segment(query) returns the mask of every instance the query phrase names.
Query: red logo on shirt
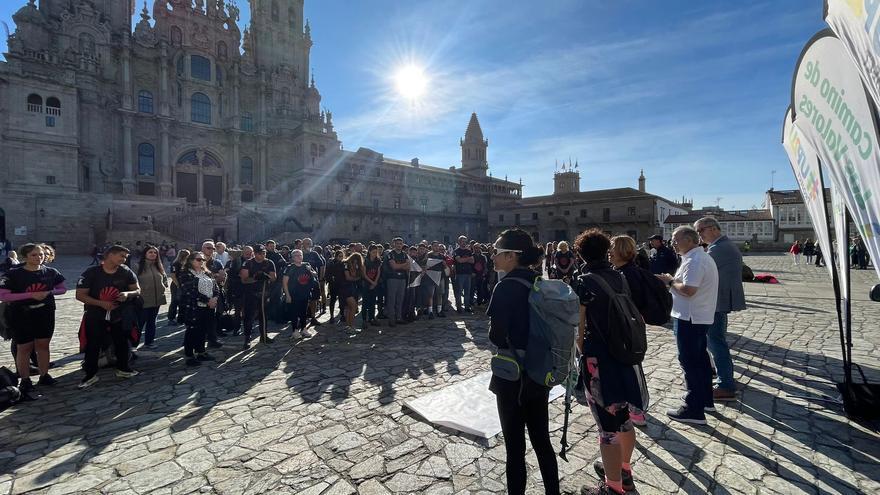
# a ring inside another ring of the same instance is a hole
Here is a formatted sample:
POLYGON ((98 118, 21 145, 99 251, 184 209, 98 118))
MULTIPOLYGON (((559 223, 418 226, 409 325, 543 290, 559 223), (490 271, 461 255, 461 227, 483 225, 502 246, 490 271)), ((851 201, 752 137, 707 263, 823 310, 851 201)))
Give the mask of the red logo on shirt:
POLYGON ((120 293, 120 292, 117 288, 110 286, 111 287, 106 287, 101 290, 99 294, 99 299, 103 301, 113 301, 117 299, 120 293))
POLYGON ((26 288, 26 292, 39 292, 46 291, 48 288, 45 284, 41 283, 35 283, 33 284, 32 284, 26 288))
POLYGON ((310 282, 311 278, 309 274, 305 273, 303 273, 298 276, 297 280, 300 285, 306 285, 310 282))

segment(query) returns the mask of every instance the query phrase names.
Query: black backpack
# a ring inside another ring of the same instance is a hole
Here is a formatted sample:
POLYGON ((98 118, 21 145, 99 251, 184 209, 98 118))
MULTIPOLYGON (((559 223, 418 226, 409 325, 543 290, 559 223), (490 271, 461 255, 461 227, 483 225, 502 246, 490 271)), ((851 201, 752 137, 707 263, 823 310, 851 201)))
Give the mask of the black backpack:
POLYGON ((615 359, 624 364, 633 365, 641 363, 644 359, 647 348, 646 326, 643 318, 631 297, 629 288, 624 276, 620 274, 623 286, 623 292, 619 293, 612 288, 602 277, 594 273, 587 273, 587 277, 596 282, 609 298, 608 309, 608 321, 609 331, 607 335, 597 332, 607 345, 610 353, 615 359))
POLYGON ((670 318, 673 303, 672 296, 666 285, 649 271, 640 268, 638 270, 642 283, 643 290, 645 297, 645 307, 641 312, 646 324, 661 326, 667 324, 670 318))

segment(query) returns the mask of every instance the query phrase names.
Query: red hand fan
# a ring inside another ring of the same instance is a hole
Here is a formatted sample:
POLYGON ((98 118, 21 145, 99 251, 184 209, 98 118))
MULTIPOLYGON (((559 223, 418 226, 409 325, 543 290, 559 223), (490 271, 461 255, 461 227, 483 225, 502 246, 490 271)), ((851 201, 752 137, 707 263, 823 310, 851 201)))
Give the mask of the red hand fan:
POLYGON ((101 290, 99 294, 99 299, 103 301, 114 301, 119 297, 120 292, 116 287, 108 286, 101 290))
POLYGON ((42 283, 35 283, 33 284, 32 284, 26 288, 26 292, 40 292, 45 291, 48 289, 46 285, 42 283))

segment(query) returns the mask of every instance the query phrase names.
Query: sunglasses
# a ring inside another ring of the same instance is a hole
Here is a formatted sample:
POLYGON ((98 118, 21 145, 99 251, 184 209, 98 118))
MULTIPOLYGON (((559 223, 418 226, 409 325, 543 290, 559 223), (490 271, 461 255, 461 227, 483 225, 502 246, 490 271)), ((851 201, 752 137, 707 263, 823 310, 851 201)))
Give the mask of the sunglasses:
POLYGON ((511 253, 517 253, 521 254, 523 250, 515 250, 511 249, 497 248, 496 246, 496 253, 494 254, 498 255, 510 252, 511 253))
POLYGON ((205 258, 194 258, 195 261, 197 261, 203 262, 207 259, 205 258))

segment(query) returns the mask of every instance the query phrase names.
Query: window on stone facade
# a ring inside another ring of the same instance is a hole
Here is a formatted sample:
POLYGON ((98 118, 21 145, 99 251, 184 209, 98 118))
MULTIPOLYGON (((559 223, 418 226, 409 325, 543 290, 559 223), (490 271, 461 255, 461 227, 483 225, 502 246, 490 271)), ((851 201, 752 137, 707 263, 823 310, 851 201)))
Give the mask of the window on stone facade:
POLYGON ((194 93, 191 99, 191 120, 198 123, 211 124, 212 120, 212 107, 211 102, 208 96, 202 93, 194 93))
POLYGON ((182 107, 183 105, 183 91, 182 86, 178 81, 177 86, 177 101, 178 107, 182 107))
POLYGON ((184 56, 180 56, 177 60, 176 64, 176 68, 177 76, 182 78, 185 74, 185 58, 184 56))
POLYGON ((46 101, 46 112, 48 115, 59 116, 61 115, 61 104, 60 100, 56 97, 49 97, 46 101))
POLYGON ((253 132, 254 128, 253 123, 253 118, 251 112, 244 112, 241 116, 241 123, 240 125, 242 130, 246 132, 253 132))
POLYGON ((222 41, 220 41, 217 46, 217 53, 218 59, 222 60, 226 60, 226 59, 228 55, 228 49, 226 43, 222 41))
POLYGON ((628 207, 627 210, 627 215, 630 216, 636 216, 636 207, 628 207))
POLYGON ((400 209, 401 205, 401 200, 399 197, 395 197, 394 199, 393 197, 393 203, 392 208, 395 209, 400 209))
POLYGON ((46 184, 48 185, 52 185, 56 184, 56 177, 52 175, 48 175, 47 177, 46 175, 46 184))
POLYGON ((539 218, 539 214, 537 212, 533 212, 532 215, 532 220, 538 220, 539 218))
POLYGON ((569 216, 570 214, 570 210, 564 210, 564 216, 569 216))
POLYGON ((37 113, 43 113, 43 100, 41 96, 37 94, 30 94, 27 99, 27 108, 28 112, 37 113))
POLYGON ((290 8, 289 11, 289 18, 290 28, 295 31, 296 31, 298 26, 297 22, 296 13, 294 9, 295 8, 290 8))
POLYGON ((244 157, 241 162, 240 179, 240 185, 253 185, 253 160, 248 157, 244 157))
POLYGON ((141 176, 155 176, 155 151, 153 146, 148 143, 143 143, 138 146, 138 174, 141 176))
POLYGON ((520 214, 516 213, 518 214, 515 214, 515 218, 514 223, 515 225, 519 225, 520 223, 521 217, 520 219, 520 214))
POLYGON ((221 67, 218 65, 216 68, 216 74, 217 82, 219 87, 223 87, 223 73, 221 67))
POLYGON ((56 117, 52 116, 46 116, 45 119, 45 123, 46 127, 55 127, 56 125, 56 117))
POLYGON ((253 191, 248 190, 245 190, 241 191, 241 201, 245 203, 248 203, 253 202, 253 191))
POLYGON ((211 64, 210 60, 204 57, 196 55, 190 56, 191 62, 191 78, 207 81, 211 81, 211 64))
POLYGON ((610 208, 603 208, 603 216, 602 214, 603 221, 607 222, 610 221, 610 208))
POLYGON ((154 112, 153 97, 152 93, 148 91, 143 90, 138 93, 138 111, 142 113, 146 113, 151 114, 154 112))

